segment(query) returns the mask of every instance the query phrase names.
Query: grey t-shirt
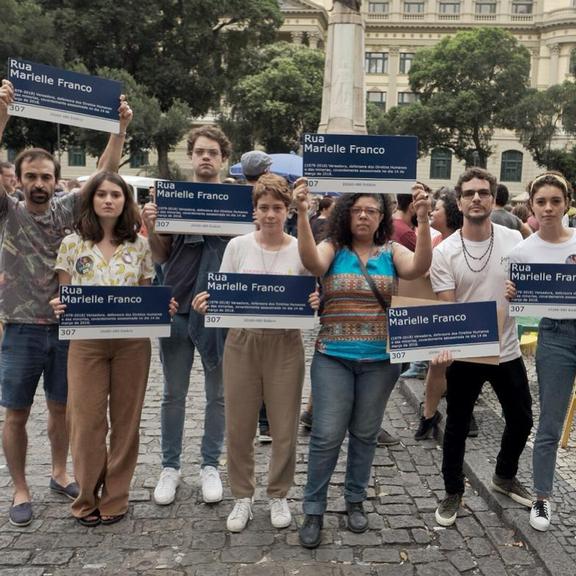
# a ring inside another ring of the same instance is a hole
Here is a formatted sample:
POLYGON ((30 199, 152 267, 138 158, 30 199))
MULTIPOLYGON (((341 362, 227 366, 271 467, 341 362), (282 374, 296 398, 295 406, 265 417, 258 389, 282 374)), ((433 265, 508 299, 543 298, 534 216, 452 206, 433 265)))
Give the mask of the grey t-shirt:
POLYGON ((3 233, 3 240, 0 255, 0 317, 4 322, 31 324, 53 324, 57 322, 49 302, 57 293, 58 289, 57 273, 54 269, 57 255, 62 239, 71 233, 79 210, 80 202, 78 193, 71 193, 59 198, 52 198, 48 210, 41 214, 33 214, 26 207, 25 203, 5 194, 0 197, 0 223, 3 233))
POLYGON ((522 221, 515 215, 502 208, 495 208, 491 213, 490 217, 492 222, 506 227, 512 229, 517 230, 521 230, 522 221))

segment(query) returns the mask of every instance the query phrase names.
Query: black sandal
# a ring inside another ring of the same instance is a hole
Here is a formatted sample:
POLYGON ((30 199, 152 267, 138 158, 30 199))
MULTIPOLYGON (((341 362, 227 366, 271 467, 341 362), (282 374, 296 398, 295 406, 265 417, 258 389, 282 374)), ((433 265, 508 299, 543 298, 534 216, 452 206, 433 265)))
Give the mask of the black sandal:
POLYGON ((95 509, 95 511, 85 516, 76 518, 77 522, 83 526, 88 527, 95 527, 101 523, 101 519, 99 511, 95 509))
POLYGON ((120 521, 125 517, 125 513, 123 514, 122 514, 100 518, 100 521, 102 525, 111 525, 116 523, 120 521))

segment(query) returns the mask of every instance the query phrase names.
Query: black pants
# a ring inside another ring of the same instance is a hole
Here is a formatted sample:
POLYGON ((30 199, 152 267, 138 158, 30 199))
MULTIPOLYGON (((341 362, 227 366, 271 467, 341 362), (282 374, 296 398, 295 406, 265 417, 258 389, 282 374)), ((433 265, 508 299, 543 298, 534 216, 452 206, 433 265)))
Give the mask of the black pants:
POLYGON ((505 420, 505 427, 496 466, 496 474, 502 478, 511 479, 516 475, 520 456, 524 448, 532 426, 532 403, 526 371, 522 357, 496 366, 462 362, 455 362, 447 369, 447 419, 444 439, 442 471, 447 494, 464 494, 463 464, 466 440, 473 408, 485 381, 490 382, 501 404, 505 420))

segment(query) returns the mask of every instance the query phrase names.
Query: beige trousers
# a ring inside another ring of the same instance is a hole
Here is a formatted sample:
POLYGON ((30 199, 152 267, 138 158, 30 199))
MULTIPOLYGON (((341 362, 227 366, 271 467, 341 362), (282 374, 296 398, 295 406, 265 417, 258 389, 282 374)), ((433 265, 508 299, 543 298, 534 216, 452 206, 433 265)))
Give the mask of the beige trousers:
POLYGON ((293 483, 295 469, 298 421, 305 365, 303 344, 299 330, 253 329, 230 329, 226 340, 223 362, 223 373, 225 398, 228 474, 232 493, 235 498, 252 497, 255 489, 254 468, 254 441, 261 401, 265 401, 272 439, 271 454, 267 494, 271 497, 282 498, 286 496, 293 483))
POLYGON ((148 339, 80 340, 71 342, 68 355, 68 393, 67 418, 70 440, 70 446, 76 479, 80 488, 80 494, 72 505, 72 514, 77 517, 83 517, 99 509, 101 514, 108 516, 123 514, 127 511, 129 491, 138 456, 140 419, 147 384, 151 354, 151 345, 148 339), (109 449, 106 441, 110 422, 109 449))

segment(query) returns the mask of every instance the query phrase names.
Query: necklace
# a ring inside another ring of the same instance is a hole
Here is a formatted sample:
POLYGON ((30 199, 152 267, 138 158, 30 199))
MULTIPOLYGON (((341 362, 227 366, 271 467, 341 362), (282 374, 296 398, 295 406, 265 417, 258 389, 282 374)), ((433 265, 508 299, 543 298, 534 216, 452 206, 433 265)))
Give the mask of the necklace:
POLYGON ((257 245, 259 245, 262 264, 265 274, 271 274, 275 267, 278 256, 283 246, 284 242, 284 237, 282 237, 281 243, 277 250, 273 251, 275 254, 272 260, 272 263, 269 269, 266 265, 266 260, 261 238, 257 245))
POLYGON ((473 256, 467 248, 462 234, 462 230, 460 228, 460 236, 463 252, 465 262, 468 268, 471 272, 478 273, 482 272, 487 266, 490 260, 494 244, 494 228, 492 225, 489 245, 483 254, 479 256, 473 256), (477 269, 473 268, 469 259, 477 262, 481 267, 477 269), (487 258, 483 264, 482 263, 483 258, 487 258))

